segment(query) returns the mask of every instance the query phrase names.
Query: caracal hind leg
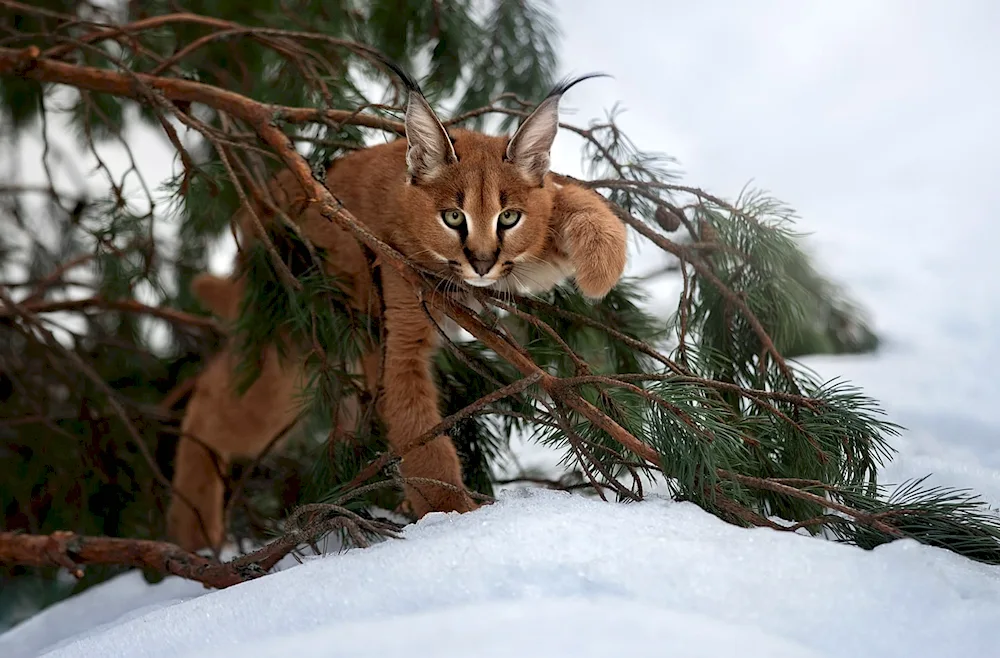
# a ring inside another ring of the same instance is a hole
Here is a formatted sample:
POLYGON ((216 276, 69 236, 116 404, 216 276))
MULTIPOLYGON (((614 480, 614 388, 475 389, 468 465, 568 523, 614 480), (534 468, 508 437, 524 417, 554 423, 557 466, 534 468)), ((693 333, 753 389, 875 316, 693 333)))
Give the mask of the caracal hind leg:
POLYGON ((192 551, 207 547, 219 548, 225 540, 226 531, 224 509, 225 482, 231 457, 256 457, 295 421, 297 414, 296 394, 301 381, 300 368, 290 362, 279 363, 275 349, 267 348, 260 376, 241 398, 238 394, 233 371, 236 361, 228 349, 216 356, 200 375, 183 419, 172 484, 174 492, 168 512, 167 529, 170 538, 184 548, 192 551), (218 455, 216 459, 206 447, 218 455))

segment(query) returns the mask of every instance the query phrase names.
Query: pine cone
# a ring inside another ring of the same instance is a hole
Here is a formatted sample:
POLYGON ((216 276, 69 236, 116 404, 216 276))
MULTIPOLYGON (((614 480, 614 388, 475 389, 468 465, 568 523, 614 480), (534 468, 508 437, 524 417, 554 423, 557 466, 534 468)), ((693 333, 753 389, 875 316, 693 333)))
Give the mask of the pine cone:
POLYGON ((701 242, 708 243, 716 242, 717 234, 715 227, 707 221, 702 221, 700 228, 700 232, 701 242))
POLYGON ((654 214, 654 218, 658 225, 666 231, 671 232, 675 231, 681 226, 681 221, 676 212, 660 204, 657 208, 654 214))

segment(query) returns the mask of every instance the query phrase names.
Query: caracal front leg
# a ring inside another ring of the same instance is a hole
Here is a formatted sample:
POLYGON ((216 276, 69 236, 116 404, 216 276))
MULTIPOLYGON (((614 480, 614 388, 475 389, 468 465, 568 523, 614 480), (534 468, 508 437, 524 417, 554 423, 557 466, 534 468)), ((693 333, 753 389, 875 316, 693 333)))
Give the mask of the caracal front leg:
MULTIPOLYGON (((411 442, 441 421, 438 392, 432 377, 431 360, 438 336, 419 304, 415 291, 396 273, 383 267, 383 286, 385 301, 386 350, 383 375, 383 390, 379 403, 379 411, 388 429, 388 443, 398 455, 411 442)), ((440 435, 422 447, 410 451, 401 458, 400 471, 404 478, 423 478, 445 482, 447 486, 410 481, 405 484, 406 500, 418 518, 432 511, 470 511, 478 507, 465 492, 460 461, 454 444, 447 435, 440 435)))
POLYGON ((627 256, 627 231, 623 223, 608 207, 605 201, 596 192, 574 185, 564 185, 556 189, 553 207, 553 215, 559 235, 559 247, 569 258, 575 270, 576 285, 584 295, 590 298, 598 299, 606 295, 619 280, 625 268, 627 256))

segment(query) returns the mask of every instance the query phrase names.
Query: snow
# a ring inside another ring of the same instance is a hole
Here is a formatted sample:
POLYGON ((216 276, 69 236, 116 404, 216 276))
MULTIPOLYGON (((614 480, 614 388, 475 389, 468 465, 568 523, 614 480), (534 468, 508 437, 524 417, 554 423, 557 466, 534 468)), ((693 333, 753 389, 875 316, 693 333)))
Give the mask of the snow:
MULTIPOLYGON (((724 523, 691 504, 658 500, 618 505, 544 489, 505 493, 498 503, 471 514, 433 515, 407 529, 404 539, 316 558, 261 579, 220 591, 206 592, 172 578, 152 588, 151 608, 134 610, 137 580, 131 575, 95 588, 35 619, 68 620, 70 612, 90 614, 101 626, 79 633, 44 654, 28 624, 0 638, 0 656, 171 658, 333 656, 607 656, 611 650, 647 655, 653 646, 666 655, 692 657, 739 651, 742 656, 992 656, 1000 626, 1000 570, 906 540, 868 551, 815 538, 763 529, 745 530, 724 523)), ((49 625, 49 632, 71 635, 78 630, 49 625)))
POLYGON ((0 636, 0 656, 34 656, 58 638, 99 631, 103 624, 114 622, 120 623, 132 618, 139 617, 160 607, 174 604, 203 594, 206 590, 200 583, 169 577, 156 586, 149 586, 139 571, 132 571, 74 597, 62 601, 23 622, 12 631, 0 636))
MULTIPOLYGON (((990 1, 953 4, 854 0, 823 6, 794 2, 731 3, 723 14, 697 3, 629 6, 622 0, 599 20, 563 0, 557 14, 563 27, 562 58, 573 71, 607 70, 616 77, 575 88, 565 107, 568 122, 587 122, 620 98, 630 108, 619 123, 640 147, 667 150, 685 165, 685 180, 731 198, 750 178, 797 209, 819 263, 870 310, 885 344, 877 355, 806 358, 824 377, 844 377, 875 398, 906 431, 893 443, 900 453, 881 475, 886 483, 934 473, 930 483, 972 488, 1000 507, 1000 419, 993 410, 1000 395, 1000 277, 995 276, 1000 188, 995 183, 1000 79, 983 68, 1000 55, 990 1)), ((906 540, 867 551, 810 537, 731 527, 690 505, 658 500, 618 506, 553 492, 508 491, 497 504, 467 515, 431 517, 407 529, 403 540, 308 560, 256 581, 218 592, 171 577, 152 587, 132 572, 56 605, 0 636, 0 656, 143 657, 398 656, 718 656, 994 656, 1000 643, 1000 570, 906 540)), ((580 174, 579 141, 560 135, 552 163, 561 172, 580 174)), ((517 446, 520 464, 552 469, 559 456, 530 444, 517 446)), ((665 278, 653 286, 657 304, 667 307, 676 287, 665 278)), ((169 173, 172 159, 150 156, 151 181, 169 173)), ((650 271, 657 265, 648 250, 633 259, 632 272, 650 271)), ((166 147, 150 137, 150 151, 166 147)))

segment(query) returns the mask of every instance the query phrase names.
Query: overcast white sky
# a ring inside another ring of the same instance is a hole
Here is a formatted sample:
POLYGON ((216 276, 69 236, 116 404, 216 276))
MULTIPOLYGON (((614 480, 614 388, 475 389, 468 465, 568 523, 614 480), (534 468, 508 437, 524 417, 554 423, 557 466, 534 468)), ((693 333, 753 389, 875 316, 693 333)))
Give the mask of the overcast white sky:
MULTIPOLYGON (((891 245, 873 243, 872 234, 899 229, 898 237, 916 240, 915 231, 933 230, 953 247, 954 258, 963 260, 987 230, 1000 203, 995 154, 1000 142, 1000 3, 970 0, 955 3, 918 1, 860 0, 821 3, 793 1, 721 2, 556 0, 563 34, 562 64, 565 71, 607 70, 616 80, 592 80, 573 89, 564 104, 588 119, 618 100, 630 111, 619 121, 642 147, 666 151, 679 159, 691 182, 733 195, 750 179, 801 210, 802 224, 824 242, 877 253, 905 252, 916 245, 902 238, 891 245)), ((560 137, 560 165, 576 166, 576 138, 560 137)))

